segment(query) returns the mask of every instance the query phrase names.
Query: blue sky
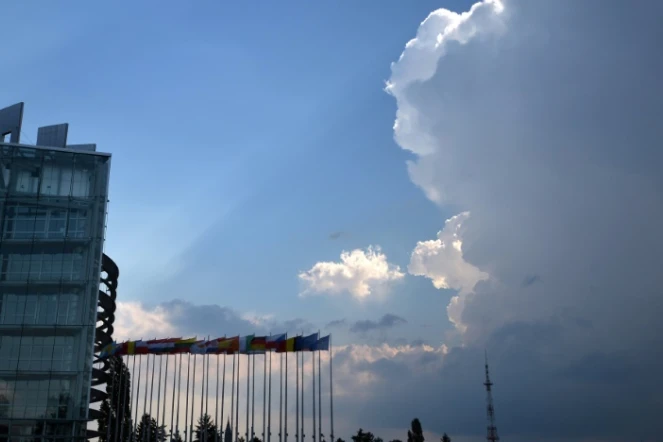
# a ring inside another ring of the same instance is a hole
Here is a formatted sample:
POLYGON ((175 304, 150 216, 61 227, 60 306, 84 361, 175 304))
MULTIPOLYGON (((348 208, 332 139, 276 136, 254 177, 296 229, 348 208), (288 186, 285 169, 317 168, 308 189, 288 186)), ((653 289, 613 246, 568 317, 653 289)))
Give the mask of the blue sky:
MULTIPOLYGON (((65 121, 70 123, 70 142, 96 142, 99 150, 113 153, 107 252, 117 260, 123 273, 121 299, 155 303, 181 297, 194 303, 226 305, 243 312, 305 318, 320 326, 333 319, 374 318, 398 310, 404 318, 435 325, 435 335, 414 324, 401 331, 409 338, 440 342, 439 332, 449 325, 442 311, 448 299, 424 281, 406 281, 388 302, 347 303, 343 298, 297 298, 302 287, 296 275, 319 261, 337 261, 341 251, 379 245, 390 261, 405 268, 415 241, 432 237, 449 214, 433 206, 408 178, 403 162, 410 156, 393 142, 394 101, 383 89, 394 62, 420 22, 439 2, 381 2, 379 9, 367 3, 347 2, 320 4, 295 0, 286 4, 214 2, 185 3, 167 6, 150 1, 137 5, 87 5, 76 2, 31 9, 28 4, 10 6, 10 12, 21 19, 4 28, 17 39, 8 49, 15 68, 0 75, 14 87, 2 94, 3 102, 25 101, 24 141, 34 140, 37 126, 65 121), (335 241, 328 237, 335 232, 343 232, 335 241)), ((444 6, 463 9, 470 3, 456 2, 444 6)))
POLYGON ((69 143, 93 142, 113 156, 106 250, 121 268, 116 334, 126 337, 316 330, 337 319, 346 321, 333 328, 339 433, 347 437, 362 425, 385 438, 402 438, 412 416, 421 417, 429 441, 448 431, 455 442, 484 441, 483 355, 490 351, 501 437, 514 441, 567 441, 656 440, 662 387, 656 376, 663 368, 661 319, 663 179, 660 173, 663 64, 659 55, 663 6, 656 2, 488 0, 478 1, 354 1, 318 2, 292 0, 276 2, 72 2, 3 4, 3 29, 0 104, 26 103, 23 142, 35 141, 38 126, 70 122, 69 143))

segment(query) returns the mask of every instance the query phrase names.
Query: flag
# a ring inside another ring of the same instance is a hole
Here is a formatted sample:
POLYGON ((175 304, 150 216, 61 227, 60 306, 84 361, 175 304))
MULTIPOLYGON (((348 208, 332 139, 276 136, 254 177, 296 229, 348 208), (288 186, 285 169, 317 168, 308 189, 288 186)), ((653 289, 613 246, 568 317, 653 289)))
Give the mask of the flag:
POLYGON ((146 354, 148 353, 148 349, 147 342, 142 340, 140 340, 135 342, 135 354, 146 354))
POLYGON ((254 335, 247 335, 249 336, 240 337, 239 344, 239 352, 244 354, 248 353, 251 347, 251 342, 253 339, 254 335))
POLYGON ((99 357, 102 358, 107 358, 114 355, 120 347, 115 342, 111 342, 104 347, 100 353, 99 357))
POLYGON ((295 343, 296 337, 291 337, 293 338, 289 338, 282 341, 277 342, 276 352, 278 353, 287 352, 294 352, 295 350, 295 343))
POLYGON ((189 353, 191 346, 197 342, 197 337, 192 337, 194 338, 181 339, 175 342, 174 343, 174 348, 172 349, 172 353, 189 353))
POLYGON ((266 344, 265 346, 267 350, 275 350, 278 348, 278 344, 285 341, 287 335, 284 333, 285 334, 271 335, 266 338, 266 344))
POLYGON ((311 350, 314 351, 328 351, 329 349, 330 339, 330 335, 321 338, 317 340, 317 341, 313 346, 311 350))
POLYGON ((260 337, 255 337, 251 340, 250 345, 249 352, 253 354, 261 354, 265 352, 266 348, 266 337, 262 336, 260 337))
POLYGON ((296 337, 295 342, 295 351, 311 351, 313 346, 314 346, 318 339, 318 333, 307 336, 302 336, 296 337))
POLYGON ((239 351, 240 341, 240 337, 238 336, 228 338, 223 338, 219 340, 217 345, 218 347, 218 353, 223 353, 232 354, 239 351))
POLYGON ((126 354, 129 355, 135 355, 136 353, 136 342, 134 341, 128 341, 126 347, 126 354))
POLYGON ((175 343, 182 340, 181 336, 180 338, 172 338, 162 339, 147 341, 148 352, 152 354, 159 354, 168 353, 175 349, 175 343))
POLYGON ((193 354, 205 354, 206 352, 207 345, 207 341, 203 340, 201 340, 194 343, 190 346, 190 353, 193 354))

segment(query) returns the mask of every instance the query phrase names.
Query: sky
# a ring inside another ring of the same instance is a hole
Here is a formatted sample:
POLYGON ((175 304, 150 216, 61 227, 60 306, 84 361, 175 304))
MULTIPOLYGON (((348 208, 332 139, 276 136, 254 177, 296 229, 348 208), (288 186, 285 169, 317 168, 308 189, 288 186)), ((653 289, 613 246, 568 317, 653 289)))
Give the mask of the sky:
POLYGON ((663 344, 661 283, 663 192, 662 164, 663 63, 661 59, 663 7, 657 2, 606 0, 534 2, 524 0, 311 2, 291 0, 279 2, 154 2, 99 4, 65 1, 32 8, 30 2, 3 5, 5 19, 0 76, 0 104, 26 103, 22 142, 35 141, 38 126, 69 122, 69 143, 91 143, 113 155, 106 251, 119 265, 117 339, 283 332, 333 332, 337 433, 346 439, 360 427, 385 437, 403 439, 411 418, 420 417, 429 441, 446 432, 459 442, 485 438, 484 351, 490 356, 498 428, 503 439, 538 441, 655 440, 663 387, 657 379, 663 365, 659 350, 663 344))

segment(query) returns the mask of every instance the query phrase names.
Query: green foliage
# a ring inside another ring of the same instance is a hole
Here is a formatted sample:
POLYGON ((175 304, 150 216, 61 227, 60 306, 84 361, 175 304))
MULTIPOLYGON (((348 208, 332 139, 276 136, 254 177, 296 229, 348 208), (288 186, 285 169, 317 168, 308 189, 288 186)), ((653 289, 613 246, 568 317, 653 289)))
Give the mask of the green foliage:
POLYGON ((355 436, 352 436, 351 439, 355 442, 376 442, 375 437, 371 432, 365 432, 360 428, 355 436))
POLYGON ((444 433, 441 439, 441 442, 451 442, 451 440, 449 436, 445 433, 444 433))
POLYGON ((176 430, 173 434, 171 438, 170 442, 183 442, 183 439, 180 433, 179 434, 179 430, 176 430))
POLYGON ((135 442, 165 442, 165 426, 157 426, 157 421, 148 414, 144 414, 141 419, 135 430, 135 442))

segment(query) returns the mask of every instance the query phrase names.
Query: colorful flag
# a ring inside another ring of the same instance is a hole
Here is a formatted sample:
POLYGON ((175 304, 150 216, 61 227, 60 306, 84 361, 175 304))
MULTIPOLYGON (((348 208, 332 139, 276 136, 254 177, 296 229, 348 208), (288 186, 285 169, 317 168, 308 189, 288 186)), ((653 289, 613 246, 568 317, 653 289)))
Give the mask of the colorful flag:
POLYGON ((205 354, 206 352, 207 345, 207 341, 203 340, 201 340, 194 343, 190 346, 190 353, 193 354, 205 354))
POLYGON ((134 341, 128 341, 126 344, 126 355, 133 355, 137 352, 135 352, 136 348, 136 342, 134 341))
POLYGON ((255 335, 247 335, 249 336, 240 337, 239 344, 239 352, 243 354, 244 354, 248 353, 251 347, 251 341, 253 340, 254 336, 255 335))
POLYGON ((183 339, 180 337, 178 338, 174 338, 160 339, 147 341, 148 352, 152 354, 161 354, 168 353, 172 352, 175 348, 175 343, 180 341, 183 339))
POLYGON ((148 352, 148 346, 146 341, 140 340, 135 342, 135 354, 147 354, 148 352))
POLYGON ((296 337, 291 337, 293 338, 289 338, 282 341, 277 342, 276 352, 278 353, 287 352, 294 352, 295 350, 295 345, 296 337))
POLYGON ((262 336, 260 337, 254 337, 251 341, 250 345, 249 352, 253 354, 261 354, 265 352, 266 348, 266 337, 262 336))
POLYGON ((314 351, 328 351, 329 349, 330 339, 330 335, 327 335, 327 336, 320 338, 313 346, 311 350, 314 351))
POLYGON ((275 350, 278 348, 278 344, 285 341, 287 336, 285 333, 283 334, 271 335, 266 338, 266 344, 265 346, 267 350, 275 350))
POLYGON ((100 353, 99 357, 103 359, 112 356, 118 351, 119 347, 115 342, 111 342, 104 347, 100 353))
POLYGON ((197 337, 192 337, 194 338, 181 339, 175 342, 173 347, 172 353, 189 353, 191 346, 197 342, 197 337))

